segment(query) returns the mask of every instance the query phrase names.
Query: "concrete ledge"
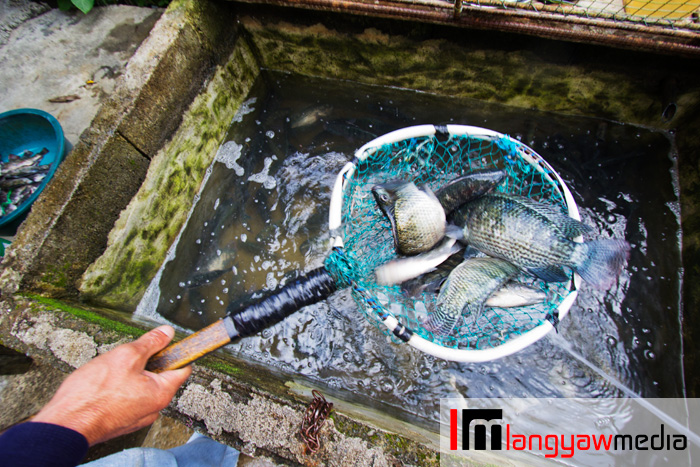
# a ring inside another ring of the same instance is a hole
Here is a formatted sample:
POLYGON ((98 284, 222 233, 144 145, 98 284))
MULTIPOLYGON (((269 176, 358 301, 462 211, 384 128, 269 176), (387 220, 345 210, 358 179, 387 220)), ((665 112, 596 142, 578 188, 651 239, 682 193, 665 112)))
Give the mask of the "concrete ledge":
POLYGON ((183 112, 210 76, 221 49, 230 49, 231 18, 217 13, 217 9, 192 8, 198 2, 174 2, 156 24, 151 34, 132 57, 114 93, 105 103, 69 156, 63 163, 21 227, 14 243, 4 258, 0 289, 6 296, 21 288, 56 296, 77 295, 76 282, 87 267, 105 248, 107 236, 117 218, 142 183, 148 163, 147 157, 166 141, 179 125, 183 112), (188 20, 188 9, 201 13, 207 11, 209 24, 219 24, 207 34, 195 32, 192 20, 188 20), (156 89, 161 97, 155 99, 156 89), (117 172, 118 167, 127 168, 117 172))
MULTIPOLYGON (((234 447, 249 455, 270 457, 286 464, 345 466, 439 465, 437 453, 421 444, 397 434, 357 420, 336 410, 321 431, 321 450, 315 454, 306 453, 305 446, 298 433, 308 401, 291 391, 286 379, 271 374, 244 362, 211 356, 194 367, 193 375, 180 390, 165 413, 187 426, 234 447)), ((36 412, 50 397, 67 373, 84 364, 96 355, 104 353, 146 331, 148 326, 107 318, 95 311, 51 300, 17 296, 15 301, 1 300, 0 329, 6 330, 2 336, 2 344, 19 350, 51 368, 52 382, 42 387, 34 405, 17 408, 0 420, 7 427, 36 412)))

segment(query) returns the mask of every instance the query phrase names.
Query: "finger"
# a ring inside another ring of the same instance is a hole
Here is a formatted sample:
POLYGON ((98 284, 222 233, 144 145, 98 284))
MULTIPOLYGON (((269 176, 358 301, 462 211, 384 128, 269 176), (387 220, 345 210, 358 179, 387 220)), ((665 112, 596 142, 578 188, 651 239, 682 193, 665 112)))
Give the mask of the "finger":
POLYGON ((166 371, 161 373, 155 374, 160 377, 162 387, 174 395, 177 390, 188 378, 192 372, 192 366, 187 366, 179 369, 166 371))
POLYGON ((143 364, 153 355, 167 346, 174 336, 175 331, 171 326, 163 325, 152 330, 143 335, 138 339, 126 345, 132 346, 142 358, 143 364))

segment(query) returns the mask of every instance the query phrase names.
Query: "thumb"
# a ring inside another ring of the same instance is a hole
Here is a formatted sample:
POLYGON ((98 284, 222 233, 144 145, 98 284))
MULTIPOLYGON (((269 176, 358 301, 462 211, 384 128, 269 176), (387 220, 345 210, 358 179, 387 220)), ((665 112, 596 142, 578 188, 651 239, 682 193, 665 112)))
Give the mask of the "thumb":
POLYGON ((146 333, 136 340, 130 343, 141 356, 144 364, 153 355, 164 348, 171 341, 174 336, 175 332, 171 326, 165 325, 156 328, 146 333))

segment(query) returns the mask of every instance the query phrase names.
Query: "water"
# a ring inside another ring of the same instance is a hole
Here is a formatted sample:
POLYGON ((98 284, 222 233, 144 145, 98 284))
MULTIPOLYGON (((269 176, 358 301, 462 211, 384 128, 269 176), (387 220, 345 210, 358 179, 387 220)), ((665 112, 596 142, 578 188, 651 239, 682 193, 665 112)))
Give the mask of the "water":
POLYGON ((328 387, 362 395, 364 403, 388 410, 393 407, 427 423, 438 418, 440 397, 618 397, 626 394, 619 386, 645 397, 682 397, 684 393, 680 315, 681 268, 679 210, 673 147, 668 135, 618 123, 517 109, 469 100, 448 99, 420 93, 266 72, 256 85, 239 119, 233 124, 187 224, 157 280, 159 314, 185 328, 199 329, 259 295, 258 291, 274 289, 292 277, 320 266, 330 250, 326 226, 331 187, 338 171, 360 145, 378 135, 405 126, 426 123, 455 123, 482 126, 519 138, 546 158, 570 185, 585 222, 603 236, 625 238, 633 245, 630 260, 615 289, 603 293, 584 287, 555 339, 545 339, 511 357, 482 364, 462 364, 440 361, 403 345, 395 345, 358 313, 348 291, 337 292, 328 301, 306 308, 257 336, 233 342, 228 351, 292 374, 302 374, 328 387), (567 348, 583 356, 597 371, 573 356, 567 348))

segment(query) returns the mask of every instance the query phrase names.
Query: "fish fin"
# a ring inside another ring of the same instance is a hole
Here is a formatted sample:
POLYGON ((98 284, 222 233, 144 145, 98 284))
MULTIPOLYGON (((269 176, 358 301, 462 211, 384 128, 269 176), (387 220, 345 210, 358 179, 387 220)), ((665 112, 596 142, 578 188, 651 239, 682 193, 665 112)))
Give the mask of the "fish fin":
POLYGON ((534 211, 545 217, 556 226, 565 237, 570 239, 581 235, 593 233, 593 228, 582 223, 581 221, 574 219, 564 212, 562 210, 560 206, 548 203, 540 202, 530 199, 525 198, 520 201, 534 211))
POLYGON ((562 282, 566 281, 570 278, 566 273, 561 267, 555 266, 545 266, 547 267, 535 268, 528 268, 529 272, 542 280, 546 282, 562 282))
POLYGON ((484 256, 484 254, 477 249, 471 246, 467 246, 464 250, 463 257, 464 259, 468 259, 478 257, 484 256))
POLYGON ((444 282, 446 281, 446 277, 442 277, 428 282, 423 282, 420 277, 401 284, 401 289, 408 295, 413 298, 419 298, 423 293, 434 294, 438 293, 444 282))
POLYGON ((463 229, 451 223, 447 223, 445 230, 445 236, 451 238, 455 239, 458 241, 462 241, 464 238, 463 229))
POLYGON ((601 239, 588 242, 577 244, 575 253, 581 258, 574 267, 577 273, 590 285, 595 288, 603 290, 608 289, 614 284, 622 270, 626 261, 629 257, 630 247, 626 241, 617 239, 601 239))
POLYGON ((423 328, 432 333, 438 337, 442 337, 447 336, 452 333, 456 325, 458 319, 458 315, 451 315, 438 310, 431 314, 426 321, 422 324, 423 328))
POLYGON ((579 221, 567 216, 562 214, 558 220, 557 224, 566 238, 574 238, 580 235, 589 234, 593 232, 593 228, 579 221))
POLYGON ((483 313, 484 309, 484 303, 479 303, 477 304, 469 304, 464 307, 462 311, 462 315, 464 316, 465 326, 470 327, 474 325, 483 313))

